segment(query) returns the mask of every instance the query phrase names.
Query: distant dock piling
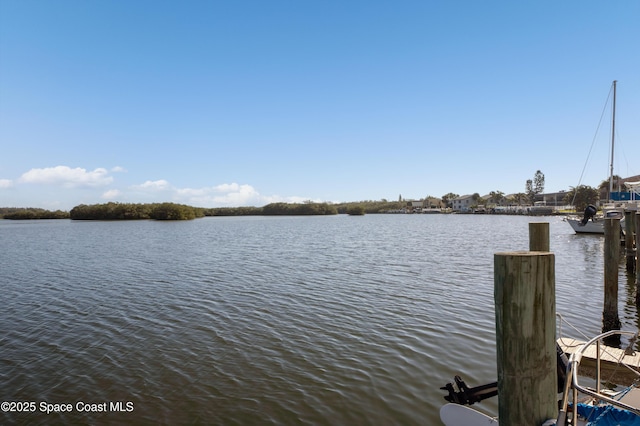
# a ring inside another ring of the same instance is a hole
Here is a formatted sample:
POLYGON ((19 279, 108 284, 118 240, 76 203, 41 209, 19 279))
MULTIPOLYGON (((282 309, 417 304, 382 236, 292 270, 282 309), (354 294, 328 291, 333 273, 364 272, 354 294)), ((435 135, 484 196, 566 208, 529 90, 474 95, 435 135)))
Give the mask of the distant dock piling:
POLYGON ((635 268, 636 259, 636 255, 637 245, 634 249, 634 232, 637 228, 635 222, 635 217, 637 213, 633 211, 625 211, 625 242, 626 264, 626 271, 633 272, 635 268))
MULTIPOLYGON (((605 238, 604 251, 604 294, 603 321, 602 332, 620 329, 621 325, 618 313, 618 274, 620 254, 620 219, 616 218, 606 218, 604 225, 604 234, 605 238)), ((608 342, 613 345, 614 342, 608 342)), ((618 340, 621 337, 617 336, 618 340)))
POLYGON ((635 217, 636 228, 635 226, 636 233, 635 237, 636 253, 636 279, 635 284, 640 287, 640 211, 637 211, 635 217))
POLYGON ((529 225, 529 251, 550 251, 549 222, 530 222, 529 225))
POLYGON ((543 251, 531 251, 496 253, 494 257, 494 286, 498 379, 499 413, 500 425, 542 424, 548 419, 556 418, 558 414, 555 333, 556 329, 555 304, 555 258, 553 253, 549 252, 548 223, 530 224, 530 248, 547 248, 543 251))

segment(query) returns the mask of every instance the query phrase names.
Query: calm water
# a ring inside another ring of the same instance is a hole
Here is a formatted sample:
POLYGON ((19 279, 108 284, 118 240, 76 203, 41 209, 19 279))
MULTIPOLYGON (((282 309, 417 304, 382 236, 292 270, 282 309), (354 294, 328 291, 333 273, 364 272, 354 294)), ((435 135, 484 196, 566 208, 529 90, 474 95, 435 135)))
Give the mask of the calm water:
MULTIPOLYGON (((493 296, 493 253, 528 249, 528 222, 538 220, 550 221, 551 248, 556 254, 557 311, 588 334, 597 334, 601 326, 603 265, 603 237, 577 236, 562 219, 506 216, 432 215, 369 215, 357 218, 342 215, 327 217, 279 217, 207 218, 186 222, 152 222, 0 221, 0 275, 2 308, 0 312, 0 401, 35 401, 36 413, 0 413, 0 423, 183 424, 215 424, 438 425, 443 393, 439 388, 459 373, 473 386, 496 380, 493 296), (72 412, 43 414, 41 403, 72 404, 72 412), (107 412, 78 412, 84 402, 93 408, 107 412), (114 412, 118 401, 124 411, 114 412)), ((625 329, 637 329, 638 317, 633 301, 633 288, 621 270, 620 291, 620 317, 625 329)), ((497 399, 479 405, 491 414, 497 413, 497 399)))

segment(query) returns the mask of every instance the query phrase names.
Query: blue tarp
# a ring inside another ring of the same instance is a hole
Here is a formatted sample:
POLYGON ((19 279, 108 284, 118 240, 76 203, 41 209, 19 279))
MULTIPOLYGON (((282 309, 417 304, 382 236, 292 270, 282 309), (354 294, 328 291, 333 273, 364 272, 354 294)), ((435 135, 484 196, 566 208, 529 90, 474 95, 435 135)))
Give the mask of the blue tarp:
POLYGON ((640 417, 633 413, 610 405, 595 406, 579 403, 577 409, 580 416, 585 418, 588 421, 587 426, 640 426, 640 417))
POLYGON ((612 192, 610 197, 612 201, 627 201, 640 199, 638 195, 631 192, 612 192))

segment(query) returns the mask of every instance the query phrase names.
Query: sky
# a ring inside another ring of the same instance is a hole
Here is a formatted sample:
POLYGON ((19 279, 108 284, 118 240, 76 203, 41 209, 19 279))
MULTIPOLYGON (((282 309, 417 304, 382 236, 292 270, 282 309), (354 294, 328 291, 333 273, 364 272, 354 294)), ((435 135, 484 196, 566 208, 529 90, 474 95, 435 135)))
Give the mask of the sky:
POLYGON ((640 1, 544 0, 531 1, 423 0, 268 0, 209 1, 117 0, 0 0, 0 207, 33 207, 68 210, 78 204, 174 202, 203 207, 261 206, 273 202, 391 200, 500 191, 506 194, 525 192, 525 184, 539 170, 545 175, 545 192, 565 191, 580 184, 597 186, 609 176, 611 128, 611 81, 618 80, 614 173, 626 177, 640 174, 640 1))

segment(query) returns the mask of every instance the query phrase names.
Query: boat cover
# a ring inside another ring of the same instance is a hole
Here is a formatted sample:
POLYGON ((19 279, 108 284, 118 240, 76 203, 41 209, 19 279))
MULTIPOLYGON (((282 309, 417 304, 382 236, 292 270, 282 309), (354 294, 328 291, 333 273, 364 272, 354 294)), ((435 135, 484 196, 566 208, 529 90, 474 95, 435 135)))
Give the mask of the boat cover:
POLYGON ((587 426, 640 426, 640 417, 629 411, 618 408, 611 405, 602 405, 595 406, 583 403, 579 403, 577 409, 579 415, 587 420, 587 426))

